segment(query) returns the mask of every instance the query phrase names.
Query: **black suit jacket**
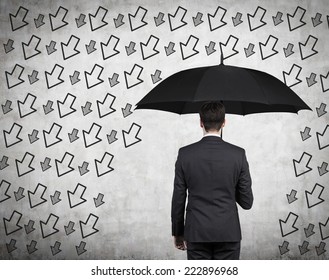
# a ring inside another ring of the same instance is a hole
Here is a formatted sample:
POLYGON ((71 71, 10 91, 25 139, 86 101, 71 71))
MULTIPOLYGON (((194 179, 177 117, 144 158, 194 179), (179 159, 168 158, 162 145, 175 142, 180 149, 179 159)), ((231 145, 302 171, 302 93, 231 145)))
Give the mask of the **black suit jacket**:
POLYGON ((185 240, 192 242, 232 242, 241 240, 241 232, 237 206, 236 202, 244 209, 249 209, 252 207, 253 197, 251 186, 251 180, 248 163, 246 157, 245 150, 239 147, 228 143, 216 136, 206 136, 199 141, 190 145, 183 147, 179 150, 177 160, 175 166, 175 174, 171 216, 172 218, 172 235, 177 236, 184 236, 185 240), (185 226, 184 224, 185 204, 188 192, 188 201, 186 209, 185 226))

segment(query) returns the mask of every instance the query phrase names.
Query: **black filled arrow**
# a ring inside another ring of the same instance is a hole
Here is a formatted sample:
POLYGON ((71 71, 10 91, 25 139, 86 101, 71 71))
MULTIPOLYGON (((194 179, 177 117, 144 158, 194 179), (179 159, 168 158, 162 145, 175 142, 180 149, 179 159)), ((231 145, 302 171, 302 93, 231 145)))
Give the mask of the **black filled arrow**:
POLYGON ((19 188, 16 192, 14 192, 16 202, 17 201, 18 201, 24 198, 26 196, 22 193, 24 193, 24 188, 20 187, 19 188))
POLYGON ((28 191, 28 195, 30 206, 31 209, 40 205, 46 202, 47 202, 47 200, 44 196, 47 189, 47 187, 39 183, 38 184, 35 189, 34 192, 28 191))
POLYGON ((297 200, 299 198, 296 198, 297 191, 293 189, 292 189, 290 193, 291 194, 286 194, 288 201, 289 205, 290 204, 297 200))
POLYGON ((17 159, 15 160, 16 164, 17 173, 19 177, 20 177, 29 173, 35 170, 36 169, 31 166, 35 156, 27 152, 26 152, 21 161, 20 161, 17 159))
POLYGON ((7 164, 8 158, 7 156, 3 156, 0 162, 0 170, 2 170, 9 166, 8 162, 7 164))
POLYGON ((301 247, 299 244, 298 248, 299 246, 300 254, 302 255, 308 252, 309 251, 310 251, 308 248, 309 242, 305 241, 304 241, 301 247))
POLYGON ((243 15, 239 12, 238 11, 235 17, 232 17, 232 19, 234 27, 238 26, 240 24, 244 22, 241 20, 242 16, 243 15))
POLYGON ((253 15, 249 14, 247 14, 250 31, 253 31, 257 29, 262 27, 267 24, 265 21, 263 21, 266 11, 265 9, 259 6, 258 6, 256 10, 253 15))
POLYGON ((105 152, 101 160, 100 161, 96 159, 95 160, 95 164, 97 176, 100 177, 114 170, 115 169, 110 166, 112 161, 114 157, 113 155, 107 152, 105 152))
POLYGON ((49 130, 50 131, 43 130, 43 134, 44 138, 45 147, 48 148, 62 141, 62 140, 59 136, 61 129, 62 131, 62 126, 54 122, 49 130))
POLYGON ((80 138, 77 136, 77 135, 79 131, 78 129, 74 128, 71 133, 68 133, 68 135, 70 142, 71 143, 77 140, 78 139, 80 138))
POLYGON ((110 134, 111 135, 107 135, 108 143, 111 144, 119 139, 117 137, 116 139, 117 131, 113 130, 112 130, 110 134))
POLYGON ((134 31, 143 27, 148 24, 144 19, 147 13, 147 10, 144 8, 140 6, 139 6, 134 15, 130 14, 130 13, 128 14, 131 31, 134 31))
POLYGON ((44 161, 45 162, 40 162, 41 166, 43 172, 49 169, 50 168, 51 168, 50 162, 51 160, 50 158, 46 157, 44 161))
POLYGON ((22 66, 16 63, 12 71, 12 72, 5 71, 6 78, 7 84, 8 89, 10 89, 21 84, 25 82, 21 77, 25 68, 22 66))
POLYGON ((98 137, 99 134, 102 128, 101 126, 96 123, 93 123, 89 130, 90 131, 83 130, 83 135, 85 147, 87 148, 96 144, 102 141, 102 139, 98 137))
POLYGON ((57 191, 55 191, 54 195, 52 195, 50 196, 52 203, 52 205, 54 205, 60 202, 61 200, 60 198, 61 192, 57 191))
POLYGON ((322 167, 318 167, 318 171, 320 176, 322 176, 328 172, 327 167, 328 167, 328 163, 327 162, 323 162, 321 166, 322 167))
POLYGON ((27 245, 27 250, 29 254, 32 254, 38 250, 36 247, 37 243, 38 242, 34 240, 33 239, 29 245, 27 245))
POLYGON ((62 101, 57 100, 58 110, 60 118, 63 118, 75 112, 76 112, 76 110, 73 106, 76 99, 76 96, 73 95, 69 93, 68 92, 64 100, 62 101))
POLYGON ((65 68, 57 64, 56 63, 51 72, 49 72, 45 71, 45 73, 46 81, 48 89, 55 87, 64 82, 64 80, 60 78, 64 69, 65 68))
POLYGON ((111 87, 113 87, 120 83, 118 80, 119 74, 115 73, 114 73, 110 79, 109 77, 109 82, 111 87))
POLYGON ((164 13, 160 12, 159 13, 157 17, 154 17, 154 19, 156 27, 157 27, 164 23, 165 22, 163 18, 164 18, 164 13))
POLYGON ((74 71, 73 75, 68 76, 70 77, 71 85, 73 85, 79 82, 80 81, 79 77, 80 73, 79 71, 74 71))
POLYGON ((35 229, 34 227, 35 221, 31 220, 30 219, 27 225, 24 225, 25 230, 26 234, 28 234, 34 231, 35 229))
POLYGON ((92 31, 95 31, 107 25, 109 23, 104 20, 108 10, 101 6, 99 6, 99 7, 94 15, 93 15, 89 13, 89 17, 90 25, 92 31))
POLYGON ((124 142, 125 149, 133 145, 138 143, 138 142, 142 141, 138 136, 142 127, 139 125, 135 123, 133 123, 130 128, 128 132, 123 130, 122 131, 124 142))
POLYGON ((99 193, 97 197, 98 198, 94 198, 94 203, 96 208, 97 208, 106 202, 103 201, 104 195, 105 194, 99 193))
POLYGON ((38 140, 40 139, 37 137, 38 133, 38 130, 34 129, 31 134, 28 134, 28 136, 30 143, 31 144, 37 141, 38 140))
POLYGON ((55 41, 51 41, 48 46, 47 44, 46 46, 47 54, 49 55, 57 51, 56 47, 55 49, 56 43, 55 41))
POLYGON ((7 43, 2 45, 4 45, 5 52, 6 54, 10 52, 15 49, 13 46, 14 41, 12 39, 8 39, 7 43))
POLYGON ((11 239, 10 243, 8 243, 10 244, 6 243, 7 251, 9 254, 16 250, 17 249, 16 244, 17 241, 15 239, 11 239))
POLYGON ((304 131, 300 131, 301 136, 302 140, 303 141, 304 141, 311 137, 310 133, 311 129, 312 128, 306 127, 305 127, 304 131))
POLYGON ((162 80, 161 76, 160 78, 161 72, 161 71, 157 69, 154 74, 151 74, 151 78, 154 85, 155 84, 162 80))
POLYGON ((22 217, 22 214, 16 211, 13 211, 11 217, 8 219, 3 217, 3 219, 5 230, 7 236, 22 229, 22 226, 19 225, 19 223, 22 217))
POLYGON ((164 47, 165 49, 166 55, 168 56, 174 53, 175 51, 174 49, 175 43, 171 42, 170 41, 169 45, 164 47))
POLYGON ((3 114, 6 114, 10 112, 11 110, 12 112, 11 104, 12 106, 12 101, 8 100, 5 101, 7 102, 3 105, 2 106, 3 114))
POLYGON ((40 45, 41 38, 38 37, 34 35, 32 35, 28 43, 26 43, 22 42, 22 47, 25 61, 41 53, 40 49, 39 51, 38 49, 39 43, 40 45))
POLYGON ((124 16, 125 15, 119 14, 116 19, 112 19, 114 20, 115 27, 118 28, 124 24, 123 20, 124 16))
POLYGON ((285 241, 284 241, 282 245, 279 245, 280 254, 283 255, 290 251, 288 248, 289 244, 289 242, 285 241))
POLYGON ((104 82, 104 80, 100 78, 101 75, 104 69, 105 68, 97 64, 95 64, 91 72, 89 72, 85 71, 85 76, 87 88, 89 89, 100 84, 104 82))
POLYGON ((37 78, 38 74, 38 71, 34 70, 33 71, 31 75, 28 75, 28 77, 30 84, 32 84, 38 81, 39 79, 37 78))
POLYGON ((48 218, 46 222, 42 221, 40 221, 40 226, 43 238, 46 238, 60 231, 56 228, 55 227, 59 219, 59 217, 58 216, 51 213, 48 218))
POLYGON ((180 6, 179 6, 176 11, 174 15, 168 13, 168 17, 171 31, 174 31, 188 24, 184 20, 185 16, 187 12, 187 10, 186 9, 180 6))
POLYGON ((9 14, 11 25, 12 31, 18 30, 19 29, 29 24, 25 19, 29 11, 29 10, 21 6, 20 6, 15 15, 11 14, 11 13, 9 14))
POLYGON ((294 214, 295 213, 290 212, 287 217, 285 221, 279 219, 279 221, 282 237, 284 237, 294 232, 298 231, 298 228, 296 227, 295 226, 296 223, 298 218, 298 215, 294 214))
POLYGON ((5 180, 2 180, 0 184, 0 203, 1 203, 11 198, 11 197, 12 196, 8 195, 8 191, 11 185, 12 184, 5 180))
POLYGON ((80 176, 82 176, 88 173, 90 170, 88 169, 89 163, 84 161, 82 165, 83 166, 78 166, 79 170, 80 176))
POLYGON ((61 252, 62 250, 60 249, 61 243, 57 241, 56 241, 54 245, 52 246, 51 247, 52 255, 54 256, 61 252))
POLYGON ((316 233, 313 231, 313 230, 315 226, 315 225, 310 223, 307 228, 304 228, 304 230, 306 237, 307 238, 313 235, 314 234, 316 233))
POLYGON ((38 28, 45 24, 44 20, 44 16, 43 14, 39 14, 37 19, 34 19, 34 21, 36 28, 38 28))
POLYGON ((86 238, 100 231, 94 227, 96 226, 99 217, 91 213, 90 213, 86 221, 84 222, 80 221, 80 226, 82 237, 82 238, 86 238))
POLYGON ((58 177, 60 177, 65 175, 73 171, 74 169, 72 166, 71 168, 71 164, 74 158, 74 155, 67 152, 66 151, 61 161, 57 159, 55 159, 56 168, 58 177))
POLYGON ((67 191, 68 198, 70 207, 71 209, 84 203, 87 201, 83 196, 87 188, 87 187, 79 183, 78 183, 76 187, 73 192, 69 191, 67 191))
POLYGON ((75 19, 77 27, 78 28, 79 28, 86 24, 85 17, 86 19, 86 15, 81 13, 79 17, 80 18, 77 18, 75 19))
POLYGON ((305 15, 306 11, 305 9, 298 6, 295 11, 293 15, 289 14, 287 14, 287 17, 290 31, 293 31, 305 25, 307 23, 303 21, 304 13, 305 15))
POLYGON ((88 251, 85 249, 86 243, 86 242, 81 241, 79 245, 80 246, 76 246, 76 249, 78 256, 88 251))
POLYGON ((276 16, 274 16, 276 17, 272 16, 274 25, 276 26, 282 23, 283 22, 282 18, 283 14, 282 12, 277 12, 276 16))
POLYGON ((88 45, 86 43, 85 47, 86 46, 87 53, 88 55, 97 50, 95 47, 96 41, 92 40, 91 40, 88 45))
POLYGON ((68 235, 69 235, 75 231, 74 227, 75 223, 71 221, 70 221, 68 225, 66 226, 64 226, 64 228, 67 236, 68 235))
POLYGON ((49 18, 51 26, 52 31, 55 31, 69 24, 65 20, 65 18, 68 12, 69 11, 65 8, 61 6, 60 6, 57 11, 55 15, 51 14, 49 14, 49 18))
POLYGON ((11 128, 10 131, 3 130, 3 133, 6 147, 8 148, 22 141, 22 140, 19 136, 22 129, 22 126, 16 123, 14 123, 11 128))

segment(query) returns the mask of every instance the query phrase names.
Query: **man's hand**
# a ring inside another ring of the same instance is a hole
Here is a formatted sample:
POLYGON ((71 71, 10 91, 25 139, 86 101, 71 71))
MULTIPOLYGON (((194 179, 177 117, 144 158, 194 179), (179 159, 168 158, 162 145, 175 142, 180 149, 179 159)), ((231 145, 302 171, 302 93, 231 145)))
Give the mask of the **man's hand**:
POLYGON ((183 236, 174 236, 174 243, 176 248, 180 250, 186 250, 187 248, 186 243, 183 236))

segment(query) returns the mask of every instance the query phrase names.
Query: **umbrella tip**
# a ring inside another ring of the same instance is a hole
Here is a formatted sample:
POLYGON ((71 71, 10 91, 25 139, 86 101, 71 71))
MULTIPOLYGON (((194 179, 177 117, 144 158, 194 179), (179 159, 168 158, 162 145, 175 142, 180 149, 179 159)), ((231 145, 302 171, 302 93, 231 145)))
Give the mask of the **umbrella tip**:
POLYGON ((224 57, 223 58, 223 53, 221 53, 220 61, 220 65, 223 65, 224 57))

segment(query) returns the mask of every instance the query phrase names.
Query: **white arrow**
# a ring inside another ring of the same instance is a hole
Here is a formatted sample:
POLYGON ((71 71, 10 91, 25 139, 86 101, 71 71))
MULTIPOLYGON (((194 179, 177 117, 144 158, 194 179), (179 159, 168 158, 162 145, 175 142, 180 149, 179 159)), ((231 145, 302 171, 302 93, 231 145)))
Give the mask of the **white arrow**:
POLYGON ((57 11, 55 16, 51 14, 49 14, 50 24, 51 22, 51 27, 52 31, 54 31, 58 29, 67 25, 69 23, 65 21, 66 14, 68 13, 68 10, 60 6, 57 11))
POLYGON ((44 130, 43 129, 43 134, 46 148, 47 148, 58 143, 62 141, 62 140, 63 139, 59 138, 59 134, 62 128, 63 127, 57 124, 58 123, 53 123, 53 124, 48 132, 44 130))
POLYGON ((48 200, 44 198, 44 195, 47 189, 47 187, 39 183, 36 187, 34 191, 35 192, 28 191, 28 196, 31 209, 32 208, 36 207, 46 202, 48 200))
POLYGON ((307 165, 310 163, 312 157, 313 156, 309 154, 305 152, 304 152, 301 157, 299 161, 298 161, 294 159, 293 161, 295 173, 296 177, 300 176, 312 170, 312 168, 307 165))
POLYGON ((46 222, 40 221, 40 225, 43 238, 46 238, 60 231, 54 227, 56 226, 56 225, 59 219, 59 217, 51 213, 48 218, 46 222))
POLYGON ((263 8, 259 6, 258 6, 254 14, 254 15, 247 14, 248 18, 248 19, 250 30, 251 31, 253 31, 267 24, 263 21, 263 19, 266 13, 266 10, 263 8))
POLYGON ((64 69, 63 67, 57 64, 55 64, 54 68, 53 68, 51 73, 45 71, 45 75, 48 89, 49 89, 58 85, 64 82, 64 80, 60 78, 61 75, 64 69))
POLYGON ((73 108, 73 105, 77 97, 69 93, 68 92, 65 98, 62 102, 58 100, 57 102, 59 114, 60 118, 66 117, 66 116, 75 112, 76 110, 77 109, 73 108))
POLYGON ((95 228, 97 221, 100 218, 93 214, 90 214, 86 221, 87 222, 84 222, 80 221, 80 225, 82 237, 85 238, 89 236, 98 232, 99 230, 95 228))
POLYGON ((127 89, 129 89, 143 82, 143 80, 139 78, 143 70, 143 67, 139 66, 138 64, 134 64, 134 65, 130 73, 129 73, 125 71, 124 72, 126 83, 127 89))
POLYGON ((307 191, 305 191, 306 198, 307 200, 308 208, 310 208, 319 204, 325 201, 322 197, 321 199, 321 195, 324 189, 324 187, 319 184, 316 184, 311 192, 307 191))
POLYGON ((227 10, 219 6, 218 6, 214 14, 212 15, 208 13, 208 18, 209 22, 210 30, 213 31, 227 24, 225 21, 223 21, 225 15, 227 11, 227 10))
POLYGON ((62 51, 64 60, 68 59, 80 53, 80 51, 76 49, 78 45, 80 40, 79 38, 73 35, 71 35, 71 36, 67 43, 66 44, 62 43, 61 44, 62 51))
POLYGON ((19 225, 20 219, 21 221, 22 214, 14 210, 10 218, 9 219, 3 218, 4 222, 6 235, 9 235, 23 228, 19 225))
POLYGON ((298 230, 298 228, 294 226, 299 216, 291 212, 288 215, 288 216, 285 221, 284 221, 280 219, 279 220, 282 236, 283 237, 288 235, 298 230))
POLYGON ((83 129, 83 134, 85 146, 87 148, 102 141, 102 139, 98 137, 99 134, 102 128, 101 126, 95 123, 93 123, 88 132, 84 130, 83 129))
POLYGON ((315 134, 317 134, 317 138, 319 149, 321 150, 329 146, 329 125, 327 125, 322 134, 318 132, 315 134))
POLYGON ((325 224, 321 223, 319 223, 319 226, 321 235, 321 239, 324 240, 328 238, 329 236, 329 218, 328 218, 325 224))
POLYGON ((85 77, 88 90, 89 89, 100 84, 104 82, 100 77, 104 69, 103 67, 97 64, 95 64, 91 72, 90 73, 86 71, 85 72, 85 77))
POLYGON ((107 94, 104 99, 103 102, 101 102, 98 100, 97 99, 97 104, 99 116, 101 118, 106 116, 116 111, 112 106, 116 98, 115 96, 110 94, 111 93, 107 93, 107 94))
POLYGON ((187 59, 199 53, 198 49, 197 51, 196 49, 197 43, 198 45, 199 38, 196 37, 192 35, 191 34, 188 40, 185 44, 181 43, 180 44, 181 51, 183 60, 187 59))
POLYGON ((74 155, 71 154, 67 152, 65 152, 65 153, 61 161, 60 161, 56 159, 55 160, 57 172, 58 177, 60 177, 74 170, 74 168, 70 166, 70 165, 74 158, 74 155))
POLYGON ((136 15, 128 14, 131 30, 132 31, 134 31, 148 24, 144 20, 145 16, 147 12, 148 11, 144 8, 140 6, 139 6, 135 14, 136 15))
POLYGON ((95 15, 93 15, 89 14, 89 18, 90 22, 91 30, 94 31, 108 24, 104 19, 108 11, 108 10, 100 6, 99 6, 98 10, 97 10, 95 15))
POLYGON ((179 6, 176 11, 174 15, 168 14, 168 15, 170 26, 171 31, 173 31, 182 27, 186 25, 188 23, 184 21, 184 18, 187 12, 188 11, 184 8, 180 6, 179 6))
POLYGON ((292 87, 302 82, 302 80, 298 78, 300 73, 302 69, 301 67, 295 64, 294 63, 288 74, 286 71, 283 71, 284 80, 285 84, 289 87, 292 87))
POLYGON ((120 53, 116 48, 120 40, 119 38, 113 35, 111 35, 106 44, 102 42, 100 43, 103 57, 104 61, 105 60, 116 55, 120 53))
POLYGON ((142 43, 142 42, 140 43, 143 59, 145 60, 153 56, 158 54, 159 52, 160 51, 156 50, 156 47, 159 41, 159 38, 155 37, 156 36, 151 35, 148 40, 146 44, 142 43))
POLYGON ((135 123, 133 123, 130 128, 128 132, 127 132, 123 130, 122 131, 123 136, 124 140, 124 144, 126 148, 127 148, 141 141, 141 139, 137 137, 141 129, 141 126, 135 123))
POLYGON ((38 46, 41 40, 42 39, 34 35, 33 34, 29 41, 26 45, 26 43, 22 43, 22 46, 25 60, 26 60, 35 56, 41 53, 41 51, 37 49, 38 46))
POLYGON ((319 39, 311 35, 310 34, 307 40, 304 44, 300 43, 299 44, 300 52, 302 60, 306 59, 318 53, 318 51, 314 49, 316 44, 318 40, 319 39))
POLYGON ((306 11, 306 10, 298 6, 295 11, 294 15, 287 14, 289 26, 290 31, 292 31, 306 24, 304 21, 302 21, 303 18, 306 11))
POLYGON ((69 191, 67 191, 70 207, 71 208, 73 208, 87 201, 83 196, 87 188, 83 185, 79 183, 76 187, 74 191, 73 192, 69 191))
POLYGON ((95 158, 95 163, 97 175, 99 177, 104 175, 114 170, 110 165, 114 157, 113 155, 107 152, 105 152, 101 160, 100 161, 96 159, 95 158))
POLYGON ((31 165, 34 158, 34 155, 30 154, 31 153, 26 152, 22 160, 20 161, 19 162, 16 158, 16 164, 18 176, 20 177, 35 170, 31 165))
POLYGON ((19 110, 20 117, 22 118, 35 112, 38 109, 33 108, 33 104, 35 103, 36 98, 37 97, 31 94, 29 92, 26 96, 24 101, 22 102, 18 100, 17 102, 19 110))
POLYGON ((18 143, 22 141, 22 139, 18 137, 22 129, 22 126, 16 123, 14 123, 11 128, 9 132, 8 132, 4 130, 3 132, 4 134, 5 144, 7 148, 18 143))
POLYGON ((236 49, 235 51, 235 46, 236 46, 239 40, 237 37, 230 35, 226 43, 225 44, 221 43, 220 44, 220 48, 224 59, 226 59, 230 57, 239 53, 236 49))
POLYGON ((260 48, 262 57, 263 61, 264 60, 278 53, 278 51, 274 49, 278 41, 278 38, 274 37, 275 36, 270 35, 267 40, 265 44, 261 43, 259 43, 260 48))
POLYGON ((7 82, 8 89, 9 89, 18 85, 25 82, 24 81, 24 80, 20 78, 24 70, 24 67, 23 67, 18 64, 16 64, 13 69, 11 73, 10 73, 7 71, 5 71, 7 82))

